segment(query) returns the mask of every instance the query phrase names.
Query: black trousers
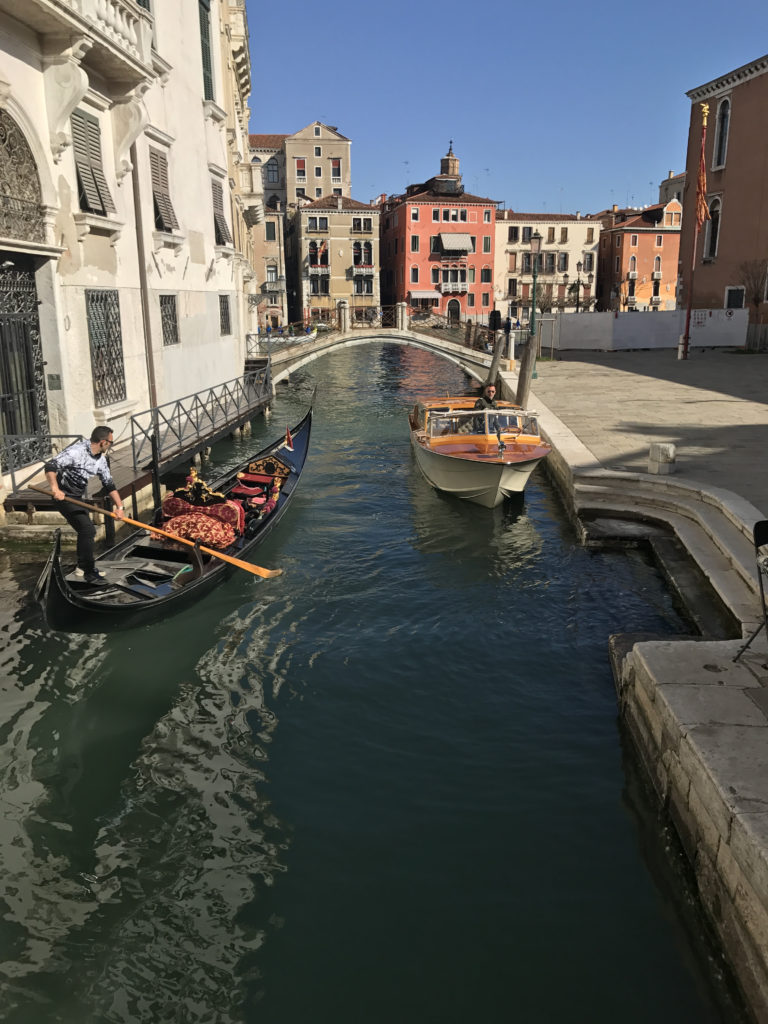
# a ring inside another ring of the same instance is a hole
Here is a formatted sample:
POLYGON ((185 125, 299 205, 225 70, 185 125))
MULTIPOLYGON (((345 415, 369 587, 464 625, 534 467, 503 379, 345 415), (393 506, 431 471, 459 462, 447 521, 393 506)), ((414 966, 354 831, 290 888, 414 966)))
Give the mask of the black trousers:
POLYGON ((67 501, 56 502, 56 508, 73 528, 77 535, 77 566, 86 572, 94 570, 94 541, 96 530, 88 511, 67 501))

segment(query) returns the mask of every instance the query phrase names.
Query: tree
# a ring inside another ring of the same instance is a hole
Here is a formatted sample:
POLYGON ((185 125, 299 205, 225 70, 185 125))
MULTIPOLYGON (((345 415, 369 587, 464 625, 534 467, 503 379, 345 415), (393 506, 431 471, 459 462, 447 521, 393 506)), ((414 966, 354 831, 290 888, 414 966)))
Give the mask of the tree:
POLYGON ((537 290, 537 303, 539 310, 542 314, 551 312, 553 304, 553 287, 551 283, 541 285, 537 290))
POLYGON ((752 323, 759 323, 759 307, 765 301, 768 287, 768 260, 762 260, 751 260, 741 263, 739 269, 739 282, 745 287, 745 304, 754 307, 754 316, 749 317, 752 323))

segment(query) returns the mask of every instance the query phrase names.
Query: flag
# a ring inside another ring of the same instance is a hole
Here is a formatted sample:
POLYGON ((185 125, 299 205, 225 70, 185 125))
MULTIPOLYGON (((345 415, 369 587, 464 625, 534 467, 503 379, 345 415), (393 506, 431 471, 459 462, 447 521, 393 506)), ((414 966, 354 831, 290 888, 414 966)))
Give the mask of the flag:
POLYGON ((292 438, 289 428, 287 426, 286 431, 286 436, 284 446, 288 451, 294 451, 292 438))
POLYGON ((705 160, 705 146, 708 110, 708 104, 702 104, 703 112, 702 134, 696 198, 696 218, 697 230, 700 230, 705 220, 711 219, 706 197, 707 186, 705 160))

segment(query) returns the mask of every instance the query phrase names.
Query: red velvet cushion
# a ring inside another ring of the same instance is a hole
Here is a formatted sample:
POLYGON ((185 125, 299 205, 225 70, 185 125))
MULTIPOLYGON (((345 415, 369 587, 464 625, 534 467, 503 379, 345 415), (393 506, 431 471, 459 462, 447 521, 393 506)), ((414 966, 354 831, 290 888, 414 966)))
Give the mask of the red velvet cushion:
POLYGON ((200 512, 191 512, 174 517, 167 522, 164 527, 167 531, 185 539, 198 541, 205 546, 222 549, 227 547, 234 543, 235 537, 235 530, 233 526, 200 512))
POLYGON ((204 510, 205 514, 230 525, 238 531, 240 528, 240 521, 242 513, 242 509, 236 501, 227 501, 213 505, 206 506, 204 510))
POLYGON ((194 506, 185 500, 174 495, 170 494, 163 499, 162 506, 163 515, 170 518, 188 513, 194 510, 194 506))
POLYGON ((238 473, 238 479, 246 483, 254 484, 255 483, 270 484, 273 480, 273 476, 263 474, 249 473, 238 473))

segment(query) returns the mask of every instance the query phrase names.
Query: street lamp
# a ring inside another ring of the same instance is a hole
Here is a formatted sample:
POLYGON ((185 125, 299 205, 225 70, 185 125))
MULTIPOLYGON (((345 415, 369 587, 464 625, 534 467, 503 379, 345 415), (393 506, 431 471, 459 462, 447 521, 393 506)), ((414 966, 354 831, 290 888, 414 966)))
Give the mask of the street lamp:
MULTIPOLYGON (((576 298, 576 313, 579 313, 580 294, 581 280, 580 275, 583 269, 583 262, 578 260, 577 265, 576 298)), ((594 279, 594 273, 589 273, 587 277, 587 281, 590 287, 594 279)))

